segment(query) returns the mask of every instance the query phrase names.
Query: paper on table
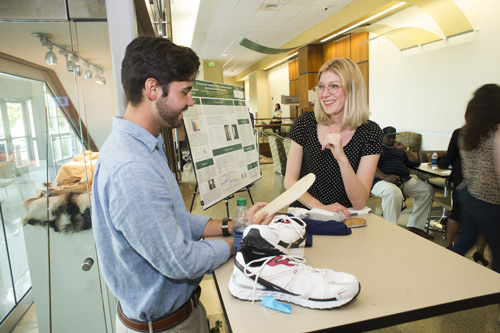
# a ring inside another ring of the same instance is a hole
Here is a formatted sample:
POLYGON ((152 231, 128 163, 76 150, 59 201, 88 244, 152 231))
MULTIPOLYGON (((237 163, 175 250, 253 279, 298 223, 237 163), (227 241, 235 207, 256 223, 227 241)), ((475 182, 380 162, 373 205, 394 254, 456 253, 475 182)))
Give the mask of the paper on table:
POLYGON ((441 174, 446 175, 450 175, 452 170, 446 170, 441 172, 443 173, 441 174))
POLYGON ((309 173, 309 174, 303 177, 290 188, 275 199, 263 208, 256 213, 268 212, 269 216, 275 213, 284 207, 290 204, 294 201, 301 197, 309 188, 314 182, 316 177, 313 173, 309 173))

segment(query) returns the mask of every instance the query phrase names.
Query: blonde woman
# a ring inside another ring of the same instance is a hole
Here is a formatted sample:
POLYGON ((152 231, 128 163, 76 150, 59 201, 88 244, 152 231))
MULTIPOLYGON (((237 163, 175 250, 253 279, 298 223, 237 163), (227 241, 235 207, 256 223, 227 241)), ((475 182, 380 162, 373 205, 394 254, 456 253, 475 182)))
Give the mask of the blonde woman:
POLYGON ((334 212, 340 212, 349 217, 348 208, 361 209, 366 205, 382 148, 382 132, 378 124, 369 120, 369 112, 366 100, 365 84, 358 66, 349 58, 334 58, 323 64, 318 73, 317 96, 314 111, 305 113, 298 118, 290 132, 291 141, 284 184, 287 189, 308 173, 315 173, 316 181, 301 198, 290 205, 291 207, 312 208, 319 208, 334 212))

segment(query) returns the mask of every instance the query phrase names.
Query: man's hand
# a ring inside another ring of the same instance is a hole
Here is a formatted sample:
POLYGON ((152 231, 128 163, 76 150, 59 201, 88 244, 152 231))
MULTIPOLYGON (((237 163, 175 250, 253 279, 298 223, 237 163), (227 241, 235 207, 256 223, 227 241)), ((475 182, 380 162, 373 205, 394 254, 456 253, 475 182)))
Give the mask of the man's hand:
POLYGON ((259 209, 266 206, 269 203, 263 202, 258 202, 249 208, 249 210, 253 217, 253 224, 262 224, 266 225, 270 223, 272 219, 272 216, 268 217, 268 212, 260 212, 259 209))
POLYGON ((394 144, 394 147, 400 150, 405 151, 406 151, 407 147, 402 143, 398 141, 397 140, 394 144))
POLYGON ((400 177, 396 175, 386 175, 383 179, 384 181, 389 182, 395 184, 396 184, 397 181, 399 181, 400 177))

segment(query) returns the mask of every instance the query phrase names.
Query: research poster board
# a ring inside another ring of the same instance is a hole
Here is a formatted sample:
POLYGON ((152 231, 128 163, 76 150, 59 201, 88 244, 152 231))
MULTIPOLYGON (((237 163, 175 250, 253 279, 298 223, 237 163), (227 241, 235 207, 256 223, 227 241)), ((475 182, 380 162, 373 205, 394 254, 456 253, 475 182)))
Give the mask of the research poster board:
POLYGON ((206 81, 196 80, 192 90, 194 105, 185 112, 183 119, 190 149, 202 207, 206 209, 239 190, 261 178, 258 149, 242 87, 206 81))

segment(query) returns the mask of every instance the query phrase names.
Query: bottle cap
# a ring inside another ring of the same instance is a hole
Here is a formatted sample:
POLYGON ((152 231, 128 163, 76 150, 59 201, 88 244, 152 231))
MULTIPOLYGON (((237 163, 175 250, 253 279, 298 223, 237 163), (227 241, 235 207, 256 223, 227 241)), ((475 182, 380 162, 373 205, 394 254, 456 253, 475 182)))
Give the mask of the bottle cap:
POLYGON ((246 206, 247 202, 246 203, 246 198, 238 198, 237 201, 237 206, 246 206))

